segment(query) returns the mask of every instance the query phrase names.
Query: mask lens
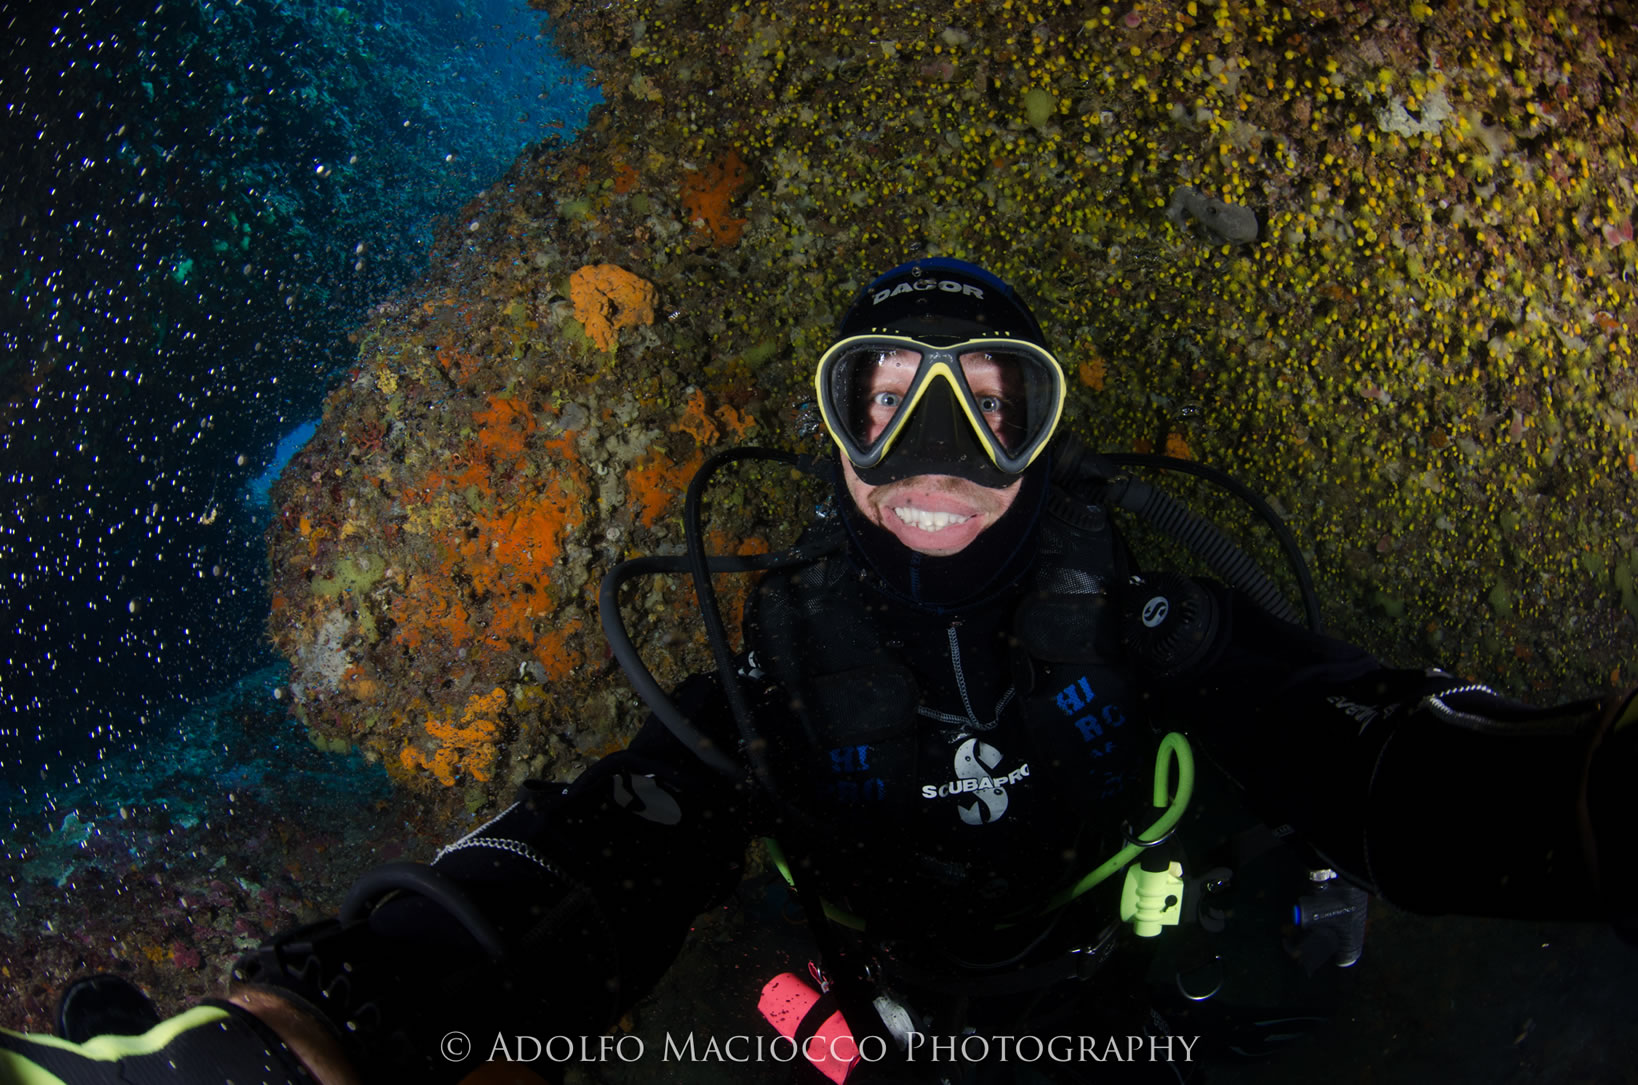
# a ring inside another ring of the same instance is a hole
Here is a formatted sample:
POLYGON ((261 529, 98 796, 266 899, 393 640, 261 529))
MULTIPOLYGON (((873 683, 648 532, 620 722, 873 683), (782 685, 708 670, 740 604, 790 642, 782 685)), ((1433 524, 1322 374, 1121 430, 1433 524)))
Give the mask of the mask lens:
POLYGON ((959 361, 975 406, 1001 450, 1009 456, 1020 454, 1042 435, 1056 414, 1057 387, 1048 364, 1043 359, 1027 353, 997 349, 962 353, 959 361))
POLYGON ((844 429, 848 438, 861 450, 873 450, 908 403, 913 380, 921 362, 922 355, 913 349, 889 345, 864 345, 847 350, 832 363, 828 380, 831 403, 835 406, 836 420, 844 429))

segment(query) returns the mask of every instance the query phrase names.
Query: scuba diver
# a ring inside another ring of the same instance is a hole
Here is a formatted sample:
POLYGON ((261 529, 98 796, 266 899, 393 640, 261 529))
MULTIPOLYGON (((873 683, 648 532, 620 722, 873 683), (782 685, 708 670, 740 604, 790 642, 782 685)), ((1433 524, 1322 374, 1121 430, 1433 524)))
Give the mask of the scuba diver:
MULTIPOLYGON (((1368 893, 1415 911, 1632 923, 1638 697, 1533 709, 1438 671, 1396 669, 1317 631, 1317 608, 1299 562, 1306 620, 1224 535, 1124 469, 1142 458, 1095 455, 1059 431, 1066 377, 1031 311, 1010 286, 968 262, 930 257, 892 269, 859 292, 816 368, 817 402, 837 455, 821 464, 835 499, 790 552, 750 559, 709 558, 699 547, 698 501, 719 456, 689 488, 689 555, 631 562, 604 581, 605 628, 652 715, 632 743, 565 785, 531 782, 506 811, 441 850, 431 864, 391 863, 362 877, 335 918, 282 933, 238 963, 230 993, 161 1023, 135 988, 108 976, 79 982, 64 995, 58 1038, 0 1032, 0 1079, 23 1081, 454 1081, 519 1051, 506 1037, 572 1039, 578 1059, 608 1058, 611 1026, 671 965, 693 920, 734 891, 749 843, 760 836, 806 911, 818 959, 767 984, 755 1026, 788 1044, 793 1072, 834 1082, 1020 1080, 1004 1045, 1040 1080, 1080 1081, 1123 1071, 1177 1082, 1203 1057, 1179 1021, 1213 992, 1210 976, 1178 966, 1181 1017, 1150 989, 1151 948, 1206 922, 1219 873, 1190 871, 1177 831, 1193 789, 1198 745, 1260 815, 1312 848, 1315 890, 1302 904, 1302 957, 1346 965, 1358 957, 1368 893), (642 665, 618 621, 619 583, 656 570, 693 573, 718 667, 666 696, 642 665), (1117 529, 1116 516, 1138 516, 1183 541, 1213 570, 1209 579, 1143 567, 1117 529), (709 586, 714 571, 764 569, 747 614, 743 654, 731 653, 709 586), (1149 1052, 1112 1067, 1105 1039, 1149 1052)), ((533 1071, 561 1074, 561 1060, 536 1060, 533 1071)))

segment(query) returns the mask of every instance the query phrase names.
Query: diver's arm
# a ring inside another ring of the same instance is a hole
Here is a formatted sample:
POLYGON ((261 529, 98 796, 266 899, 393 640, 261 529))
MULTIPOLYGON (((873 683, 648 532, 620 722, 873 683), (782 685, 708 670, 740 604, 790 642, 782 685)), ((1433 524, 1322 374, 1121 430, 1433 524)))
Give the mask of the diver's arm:
POLYGON ((97 1037, 82 1044, 0 1031, 0 1081, 118 1082, 153 1065, 189 1081, 336 1082, 459 1081, 495 1054, 497 1037, 597 1037, 664 973, 697 914, 726 897, 738 880, 750 826, 734 784, 703 765, 652 720, 628 749, 604 758, 569 785, 531 784, 509 810, 442 850, 432 864, 395 863, 368 873, 354 887, 339 917, 283 932, 237 965, 232 995, 183 1012, 138 1037, 97 1037))
POLYGON ((362 1085, 362 1080, 330 1031, 317 1017, 299 1007, 275 991, 263 988, 243 987, 230 993, 225 1000, 253 1014, 279 1037, 319 1085, 362 1085))
POLYGON ((239 980, 277 989, 324 1021, 353 1063, 365 1069, 365 1080, 458 1080, 488 1059, 502 1037, 597 1037, 665 973, 697 914, 726 897, 740 876, 747 831, 734 786, 692 758, 663 728, 650 724, 629 749, 604 758, 570 785, 529 784, 509 810, 444 849, 431 865, 390 864, 361 878, 340 918, 284 933, 241 963, 239 980))
POLYGON ((1638 767, 1638 703, 1588 701, 1541 710, 1517 703, 1445 673, 1384 668, 1363 651, 1269 617, 1243 596, 1211 586, 1222 622, 1218 651, 1202 667, 1161 694, 1173 719, 1185 725, 1271 822, 1286 822, 1341 871, 1402 907, 1418 911, 1561 919, 1621 919, 1632 911, 1633 825, 1638 824, 1631 782, 1638 767))

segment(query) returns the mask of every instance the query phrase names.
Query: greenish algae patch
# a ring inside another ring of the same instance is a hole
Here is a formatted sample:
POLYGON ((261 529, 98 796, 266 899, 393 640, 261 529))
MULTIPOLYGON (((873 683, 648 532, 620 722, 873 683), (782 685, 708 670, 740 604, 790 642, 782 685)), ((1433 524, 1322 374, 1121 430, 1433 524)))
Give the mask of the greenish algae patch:
POLYGON ((346 592, 362 594, 370 589, 381 579, 386 567, 383 559, 366 550, 350 554, 338 561, 333 575, 317 579, 312 585, 313 595, 323 598, 332 598, 346 592))

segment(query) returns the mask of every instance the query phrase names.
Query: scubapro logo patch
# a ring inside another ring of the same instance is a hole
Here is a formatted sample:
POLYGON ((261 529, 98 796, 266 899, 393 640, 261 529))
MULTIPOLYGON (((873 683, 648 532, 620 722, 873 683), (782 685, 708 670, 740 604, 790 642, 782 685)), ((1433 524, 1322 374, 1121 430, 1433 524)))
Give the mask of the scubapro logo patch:
POLYGON ((958 807, 960 818, 965 824, 976 825, 994 822, 1004 816, 1009 802, 1006 785, 1014 784, 1030 774, 1027 762, 1005 773, 996 772, 1004 756, 996 748, 973 738, 968 738, 957 748, 954 759, 955 780, 939 785, 926 784, 921 787, 921 794, 924 799, 971 795, 975 801, 958 807))

